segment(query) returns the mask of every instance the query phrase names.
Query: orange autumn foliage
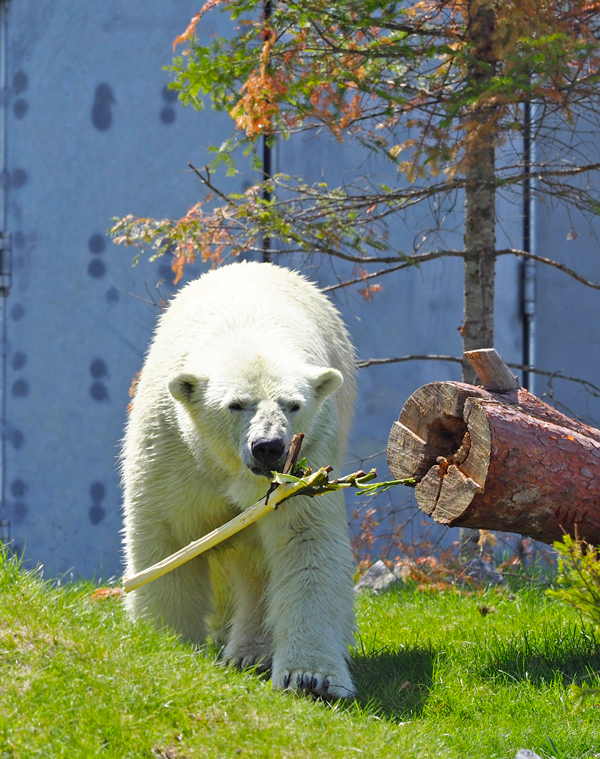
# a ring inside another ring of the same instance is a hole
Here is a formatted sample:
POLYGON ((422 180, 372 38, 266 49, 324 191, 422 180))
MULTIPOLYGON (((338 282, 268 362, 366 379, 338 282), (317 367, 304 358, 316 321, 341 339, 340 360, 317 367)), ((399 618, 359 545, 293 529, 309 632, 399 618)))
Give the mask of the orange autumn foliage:
POLYGON ((248 79, 241 89, 243 96, 230 112, 236 123, 237 128, 245 131, 248 137, 254 137, 261 134, 269 134, 272 130, 272 117, 279 112, 279 100, 287 93, 287 87, 281 75, 275 76, 269 72, 269 60, 271 51, 277 35, 273 30, 265 28, 263 35, 264 42, 260 57, 260 65, 258 69, 253 70, 248 79))

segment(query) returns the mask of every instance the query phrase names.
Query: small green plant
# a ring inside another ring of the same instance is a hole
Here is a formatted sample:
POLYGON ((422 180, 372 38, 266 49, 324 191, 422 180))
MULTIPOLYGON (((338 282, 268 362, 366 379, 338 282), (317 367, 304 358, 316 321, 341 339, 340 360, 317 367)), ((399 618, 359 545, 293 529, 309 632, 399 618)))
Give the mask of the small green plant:
POLYGON ((565 535, 562 541, 555 541, 554 546, 558 553, 558 574, 557 581, 559 587, 547 591, 548 595, 558 598, 571 604, 594 625, 596 639, 600 642, 600 558, 599 549, 592 546, 586 542, 575 539, 569 535, 565 535))
MULTIPOLYGON (((556 541, 553 546, 558 552, 558 573, 557 582, 560 587, 547 590, 547 594, 567 602, 580 612, 582 616, 594 625, 594 633, 597 643, 600 643, 600 550, 584 541, 577 540, 566 533, 562 541, 556 541)), ((581 686, 573 683, 569 690, 569 700, 575 710, 580 710, 588 698, 600 695, 600 688, 593 688, 584 682, 581 686)))

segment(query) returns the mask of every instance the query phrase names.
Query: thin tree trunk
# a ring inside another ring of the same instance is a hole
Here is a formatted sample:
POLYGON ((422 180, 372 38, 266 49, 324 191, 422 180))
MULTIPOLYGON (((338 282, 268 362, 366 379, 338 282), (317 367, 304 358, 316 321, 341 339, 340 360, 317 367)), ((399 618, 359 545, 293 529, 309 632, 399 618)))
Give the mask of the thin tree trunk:
MULTIPOLYGON (((475 107, 466 125, 467 140, 466 155, 467 167, 465 197, 465 214, 464 305, 462 329, 463 352, 494 346, 494 289, 496 244, 495 231, 495 159, 493 110, 483 104, 475 107)), ((496 64, 493 39, 495 20, 494 10, 479 0, 472 0, 469 6, 468 39, 473 44, 470 77, 472 86, 476 87, 494 75, 496 64)), ((477 554, 479 531, 460 528, 460 554, 466 560, 477 554)), ((468 361, 463 359, 463 381, 473 385, 477 376, 468 361)))
MULTIPOLYGON (((465 232, 464 308, 462 334, 463 338, 463 352, 493 347, 494 335, 494 286, 496 243, 495 232, 495 128, 493 108, 481 103, 474 108, 466 125, 467 144, 466 151, 465 232)), ((468 38, 473 43, 470 79, 474 89, 494 75, 496 64, 493 40, 495 18, 493 9, 484 6, 481 0, 472 0, 469 9, 468 38)), ((466 358, 463 363, 463 381, 473 384, 477 376, 466 358)))
MULTIPOLYGON (((494 294, 495 262, 495 227, 493 146, 488 146, 486 150, 480 150, 481 161, 470 169, 466 191, 464 289, 464 307, 462 332, 463 342, 463 353, 473 350, 494 347, 494 294)), ((463 363, 463 381, 473 385, 476 380, 476 376, 470 364, 464 358, 463 363)))

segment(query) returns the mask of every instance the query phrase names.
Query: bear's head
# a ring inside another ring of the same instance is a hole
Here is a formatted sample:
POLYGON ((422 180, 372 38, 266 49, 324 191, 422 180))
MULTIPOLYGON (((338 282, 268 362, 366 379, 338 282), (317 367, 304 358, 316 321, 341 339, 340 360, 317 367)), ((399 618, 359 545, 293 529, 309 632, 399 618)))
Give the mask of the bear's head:
POLYGON ((271 471, 281 469, 293 434, 303 432, 306 436, 303 450, 307 450, 313 438, 336 433, 336 414, 333 406, 325 401, 342 386, 343 378, 339 371, 330 367, 317 367, 306 364, 291 366, 289 361, 268 359, 264 355, 242 356, 211 362, 210 372, 190 369, 176 375, 168 383, 169 392, 196 433, 198 445, 210 451, 211 457, 233 475, 243 469, 258 478, 271 478, 271 471))

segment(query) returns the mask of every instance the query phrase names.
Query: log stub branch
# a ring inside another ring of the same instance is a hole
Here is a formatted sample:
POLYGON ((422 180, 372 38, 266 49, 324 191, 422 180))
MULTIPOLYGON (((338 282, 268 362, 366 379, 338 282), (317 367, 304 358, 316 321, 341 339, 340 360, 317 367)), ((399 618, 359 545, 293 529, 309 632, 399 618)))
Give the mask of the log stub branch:
POLYGON ((439 522, 447 525, 516 532, 549 543, 561 538, 564 531, 578 535, 593 544, 600 544, 600 431, 570 419, 518 386, 493 390, 455 382, 435 382, 422 387, 409 398, 391 431, 388 446, 388 464, 395 478, 414 477, 417 481, 415 493, 419 508, 439 522))
POLYGON ((479 349, 471 351, 467 351, 463 354, 467 359, 483 384, 487 389, 503 392, 519 388, 520 384, 515 375, 513 375, 508 366, 500 355, 493 347, 489 349, 479 349))

